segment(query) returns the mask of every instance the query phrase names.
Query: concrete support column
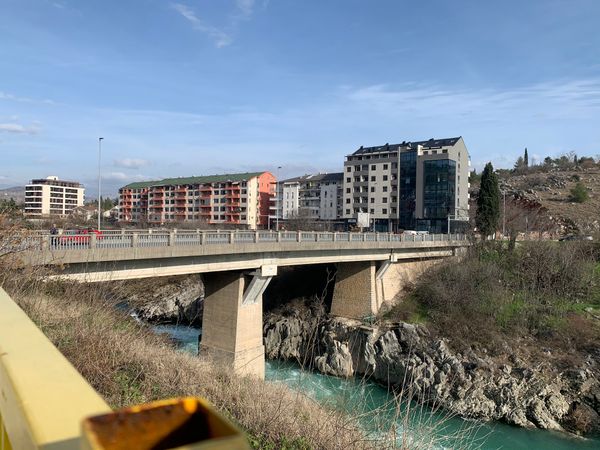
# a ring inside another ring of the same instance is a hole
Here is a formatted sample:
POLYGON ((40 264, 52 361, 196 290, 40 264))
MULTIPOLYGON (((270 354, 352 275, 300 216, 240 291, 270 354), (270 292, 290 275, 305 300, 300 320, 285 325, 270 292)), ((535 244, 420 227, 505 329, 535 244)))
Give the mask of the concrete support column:
POLYGON ((202 335, 199 353, 212 356, 216 362, 231 367, 236 373, 252 375, 264 379, 265 361, 262 331, 262 295, 272 277, 276 272, 276 266, 268 266, 252 274, 253 278, 249 281, 242 271, 218 272, 204 274, 205 290, 202 335))
POLYGON ((378 308, 376 294, 376 265, 374 261, 361 262, 341 263, 337 264, 337 272, 331 308, 331 313, 338 316, 359 319, 377 314, 378 308))

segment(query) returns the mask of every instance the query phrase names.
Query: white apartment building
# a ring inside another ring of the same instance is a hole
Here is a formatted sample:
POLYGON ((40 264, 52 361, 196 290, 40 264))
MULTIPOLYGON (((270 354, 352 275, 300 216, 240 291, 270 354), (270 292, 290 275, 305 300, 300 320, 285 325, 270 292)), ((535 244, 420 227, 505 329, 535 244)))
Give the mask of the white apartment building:
POLYGON ((306 175, 281 181, 278 190, 278 214, 283 220, 287 220, 299 217, 315 220, 337 220, 341 214, 341 208, 343 173, 332 173, 330 174, 322 174, 306 175))
POLYGON ((84 205, 84 195, 85 189, 81 184, 77 182, 61 180, 56 176, 49 176, 44 179, 33 179, 25 188, 25 214, 29 216, 59 216, 63 217, 72 213, 75 208, 84 205))

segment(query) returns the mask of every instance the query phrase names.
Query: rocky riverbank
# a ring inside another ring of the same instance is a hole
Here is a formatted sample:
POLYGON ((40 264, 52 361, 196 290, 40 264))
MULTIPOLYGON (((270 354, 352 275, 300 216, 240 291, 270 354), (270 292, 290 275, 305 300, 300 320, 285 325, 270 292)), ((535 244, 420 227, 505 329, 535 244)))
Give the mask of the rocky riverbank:
POLYGON ((200 275, 192 275, 188 276, 166 277, 144 280, 133 280, 112 288, 120 299, 127 302, 133 313, 139 318, 144 321, 156 324, 168 324, 173 323, 200 326, 202 319, 204 288, 200 275))
POLYGON ((399 389, 415 398, 443 408, 462 417, 487 421, 496 420, 520 426, 574 432, 581 434, 599 433, 600 429, 600 389, 597 362, 590 358, 585 366, 559 370, 551 365, 538 364, 532 367, 508 350, 504 358, 492 357, 483 352, 476 352, 470 349, 460 352, 453 351, 445 340, 434 336, 425 326, 400 322, 378 325, 366 325, 358 321, 330 317, 321 313, 313 314, 301 309, 286 308, 285 313, 269 313, 265 318, 264 329, 266 356, 272 359, 294 360, 323 373, 341 377, 366 376, 390 388, 399 389))

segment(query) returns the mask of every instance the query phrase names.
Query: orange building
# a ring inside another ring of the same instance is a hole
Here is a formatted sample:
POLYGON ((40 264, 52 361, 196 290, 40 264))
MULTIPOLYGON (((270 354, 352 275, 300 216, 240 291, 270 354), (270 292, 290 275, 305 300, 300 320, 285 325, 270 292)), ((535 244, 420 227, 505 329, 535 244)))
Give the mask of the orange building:
POLYGON ((124 186, 119 191, 119 221, 123 223, 141 223, 160 224, 174 222, 194 221, 212 224, 227 224, 246 225, 250 230, 267 226, 270 208, 274 200, 275 177, 269 172, 244 173, 165 179, 159 181, 137 182, 124 186))

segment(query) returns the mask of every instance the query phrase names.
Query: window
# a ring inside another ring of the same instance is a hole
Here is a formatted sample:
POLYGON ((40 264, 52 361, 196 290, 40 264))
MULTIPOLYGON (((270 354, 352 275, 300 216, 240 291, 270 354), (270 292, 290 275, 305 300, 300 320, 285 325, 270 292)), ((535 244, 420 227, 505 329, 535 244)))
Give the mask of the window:
POLYGON ((385 208, 382 209, 382 214, 387 214, 387 209, 385 208))
POLYGON ((372 171, 376 170, 376 165, 372 164, 374 165, 371 165, 371 170, 374 170, 372 171))
POLYGON ((355 165, 354 168, 355 171, 360 171, 360 165, 355 165))
POLYGON ((388 180, 388 176, 387 175, 383 175, 383 181, 387 181, 388 180))
POLYGON ((376 192, 376 188, 375 187, 371 187, 370 190, 372 193, 376 192))
POLYGON ((361 177, 358 176, 354 177, 354 181, 357 182, 361 181, 360 180, 360 178, 361 177))
POLYGON ((351 192, 351 188, 346 188, 346 193, 350 193, 351 192))
POLYGON ((363 171, 367 171, 368 169, 368 165, 364 164, 366 165, 362 165, 362 169, 363 171))
POLYGON ((388 164, 384 164, 383 166, 383 170, 388 170, 388 164))
POLYGON ((382 199, 382 203, 387 203, 387 199, 388 201, 387 197, 383 197, 382 199))
POLYGON ((351 199, 349 198, 347 198, 346 201, 347 204, 351 203, 351 199))
POLYGON ((374 182, 376 181, 376 176, 371 176, 371 181, 374 182))
POLYGON ((346 180, 347 183, 350 183, 351 182, 351 178, 349 177, 347 177, 346 180))
POLYGON ((370 213, 373 214, 375 214, 375 210, 374 209, 370 209, 370 213))
POLYGON ((346 209, 346 214, 350 214, 350 209, 346 209))
POLYGON ((370 203, 375 203, 375 198, 371 197, 370 199, 370 203))
POLYGON ((383 192, 387 192, 388 191, 388 187, 387 186, 383 186, 383 192))
POLYGON ((346 172, 351 172, 351 168, 352 167, 348 166, 347 165, 346 172))

